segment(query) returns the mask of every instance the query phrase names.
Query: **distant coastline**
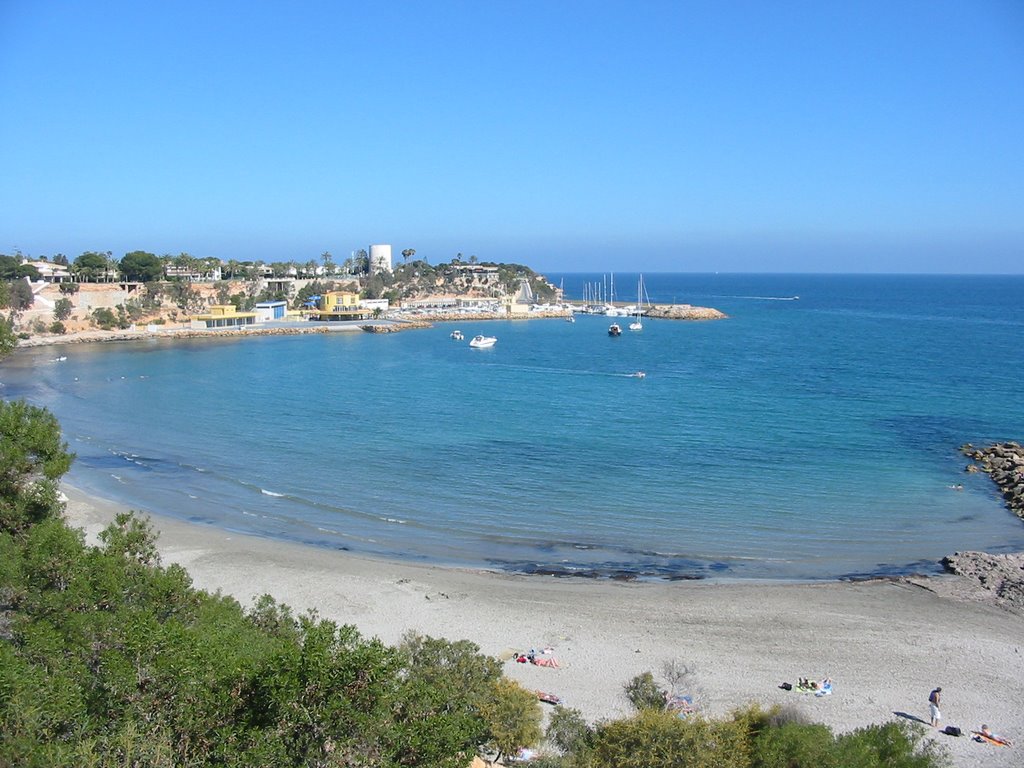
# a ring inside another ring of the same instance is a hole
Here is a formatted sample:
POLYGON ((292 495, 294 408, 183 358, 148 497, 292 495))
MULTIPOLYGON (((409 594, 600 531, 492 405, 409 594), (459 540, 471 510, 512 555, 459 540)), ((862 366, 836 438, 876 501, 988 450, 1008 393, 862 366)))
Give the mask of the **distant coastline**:
MULTIPOLYGON (((234 339, 264 336, 322 334, 363 331, 374 333, 386 333, 429 328, 438 322, 470 322, 500 320, 522 320, 563 319, 572 314, 570 310, 544 310, 535 312, 513 314, 480 312, 468 313, 424 312, 414 315, 396 313, 394 317, 377 320, 311 324, 307 322, 221 329, 198 329, 189 327, 141 326, 131 329, 103 330, 98 329, 59 334, 38 334, 19 340, 18 346, 26 348, 46 346, 161 340, 204 339, 234 339)), ((724 319, 729 316, 716 309, 685 304, 661 304, 653 306, 645 313, 647 317, 676 320, 709 320, 724 319)))

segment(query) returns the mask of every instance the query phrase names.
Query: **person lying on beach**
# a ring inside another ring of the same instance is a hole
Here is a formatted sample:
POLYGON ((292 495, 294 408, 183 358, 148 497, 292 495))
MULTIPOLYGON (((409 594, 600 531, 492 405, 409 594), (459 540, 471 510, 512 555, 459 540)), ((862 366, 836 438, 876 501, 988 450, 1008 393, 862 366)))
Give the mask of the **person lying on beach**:
POLYGON ((560 667, 558 660, 552 656, 536 656, 529 660, 535 665, 539 666, 556 668, 560 667))
POLYGON ((997 734, 992 733, 987 725, 983 724, 980 731, 975 731, 975 740, 981 742, 988 742, 1003 746, 1011 746, 1011 742, 997 734))

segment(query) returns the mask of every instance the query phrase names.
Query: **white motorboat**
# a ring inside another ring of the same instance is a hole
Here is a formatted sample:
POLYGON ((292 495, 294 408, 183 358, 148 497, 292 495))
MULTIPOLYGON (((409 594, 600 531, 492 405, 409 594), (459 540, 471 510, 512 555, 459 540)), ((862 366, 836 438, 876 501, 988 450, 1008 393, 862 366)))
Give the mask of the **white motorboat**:
POLYGON ((622 330, 619 324, 614 323, 609 326, 608 331, 608 335, 614 337, 621 336, 622 330))
POLYGON ((450 334, 450 338, 457 341, 461 341, 465 338, 461 330, 455 330, 450 334))
POLYGON ((493 347, 497 341, 496 337, 477 335, 469 342, 469 347, 480 349, 493 347))

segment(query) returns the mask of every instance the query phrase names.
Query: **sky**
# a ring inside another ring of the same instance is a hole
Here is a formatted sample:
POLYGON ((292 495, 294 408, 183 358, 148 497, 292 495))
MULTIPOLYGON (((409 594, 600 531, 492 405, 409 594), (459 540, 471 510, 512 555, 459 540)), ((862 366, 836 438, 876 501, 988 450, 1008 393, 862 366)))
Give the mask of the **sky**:
POLYGON ((0 253, 75 257, 86 250, 110 251, 116 259, 133 250, 241 260, 307 261, 329 251, 339 262, 372 243, 387 243, 438 264, 456 256, 527 264, 540 271, 1024 273, 1024 3, 1019 0, 702 1, 342 2, 51 0, 0 0, 0 253))

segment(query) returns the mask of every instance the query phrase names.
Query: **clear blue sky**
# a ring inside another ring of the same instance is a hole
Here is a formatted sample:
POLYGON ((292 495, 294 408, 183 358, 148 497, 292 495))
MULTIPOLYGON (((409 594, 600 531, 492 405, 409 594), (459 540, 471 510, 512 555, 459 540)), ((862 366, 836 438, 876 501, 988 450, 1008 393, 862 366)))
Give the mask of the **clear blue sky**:
POLYGON ((75 257, 85 250, 183 252, 226 259, 307 260, 329 250, 339 261, 371 243, 386 242, 436 263, 456 255, 525 263, 544 271, 1024 272, 1024 3, 1019 0, 602 2, 400 2, 305 2, 0 0, 0 253, 75 257))

